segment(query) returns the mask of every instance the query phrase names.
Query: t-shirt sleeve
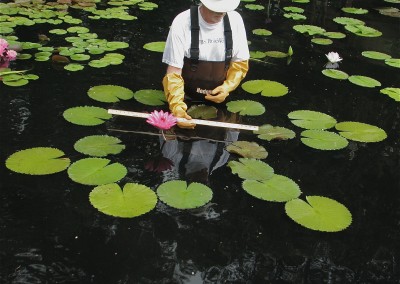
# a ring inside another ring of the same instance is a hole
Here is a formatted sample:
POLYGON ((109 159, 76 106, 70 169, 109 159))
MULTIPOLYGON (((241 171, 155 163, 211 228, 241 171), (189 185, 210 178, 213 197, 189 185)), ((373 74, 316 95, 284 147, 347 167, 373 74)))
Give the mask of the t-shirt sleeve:
POLYGON ((235 10, 230 18, 231 19, 232 17, 231 26, 233 21, 234 25, 234 29, 232 26, 233 40, 233 52, 232 61, 241 61, 248 60, 250 57, 247 38, 246 32, 243 20, 239 13, 238 14, 235 10))
POLYGON ((184 31, 185 25, 180 14, 174 20, 170 28, 168 36, 166 41, 166 45, 163 53, 162 62, 177 68, 183 68, 185 49, 185 35, 184 31))

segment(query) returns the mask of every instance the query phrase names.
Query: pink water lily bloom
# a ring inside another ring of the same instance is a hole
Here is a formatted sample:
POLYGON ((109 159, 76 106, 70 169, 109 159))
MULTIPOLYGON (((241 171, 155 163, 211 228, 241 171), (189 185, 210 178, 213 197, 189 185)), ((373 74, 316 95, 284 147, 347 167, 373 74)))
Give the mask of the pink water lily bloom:
POLYGON ((176 124, 177 120, 173 115, 167 112, 163 112, 162 110, 159 112, 156 110, 154 110, 147 119, 146 122, 158 128, 163 130, 167 130, 169 129, 176 124))
POLYGON ((341 61, 342 61, 342 57, 341 59, 339 55, 337 52, 329 52, 326 56, 330 63, 337 63, 341 61))
POLYGON ((12 61, 16 59, 17 53, 16 51, 12 50, 7 50, 6 55, 6 59, 10 61, 12 61))

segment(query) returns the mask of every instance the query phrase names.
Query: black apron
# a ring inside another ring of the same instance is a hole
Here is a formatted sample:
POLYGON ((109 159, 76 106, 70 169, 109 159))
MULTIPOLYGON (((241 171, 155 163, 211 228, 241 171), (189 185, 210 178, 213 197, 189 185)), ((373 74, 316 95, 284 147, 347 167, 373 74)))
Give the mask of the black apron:
POLYGON ((232 48, 233 44, 232 39, 232 33, 228 15, 226 14, 223 19, 224 23, 225 49, 225 61, 205 61, 199 60, 199 29, 200 31, 198 16, 198 6, 192 6, 190 10, 191 14, 191 39, 190 58, 184 58, 184 65, 182 69, 182 74, 185 84, 185 101, 194 102, 209 102, 203 98, 206 94, 211 92, 213 89, 222 84, 226 77, 226 75, 232 56, 232 48))

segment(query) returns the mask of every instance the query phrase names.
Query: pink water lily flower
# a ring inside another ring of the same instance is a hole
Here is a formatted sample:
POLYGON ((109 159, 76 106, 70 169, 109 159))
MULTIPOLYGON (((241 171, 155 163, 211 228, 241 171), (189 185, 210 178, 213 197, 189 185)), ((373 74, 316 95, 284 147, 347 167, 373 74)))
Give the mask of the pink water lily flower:
POLYGON ((0 38, 0 55, 1 57, 6 50, 7 50, 8 46, 8 42, 5 40, 0 38))
POLYGON ((7 58, 10 62, 11 61, 15 60, 17 56, 17 52, 13 50, 7 50, 6 55, 6 60, 7 58))
POLYGON ((177 123, 177 119, 171 114, 167 112, 163 112, 162 110, 159 112, 156 110, 154 110, 147 119, 146 122, 162 130, 167 130, 169 129, 177 123))
POLYGON ((330 63, 337 63, 343 60, 344 59, 340 58, 339 54, 336 52, 329 52, 326 56, 330 63))

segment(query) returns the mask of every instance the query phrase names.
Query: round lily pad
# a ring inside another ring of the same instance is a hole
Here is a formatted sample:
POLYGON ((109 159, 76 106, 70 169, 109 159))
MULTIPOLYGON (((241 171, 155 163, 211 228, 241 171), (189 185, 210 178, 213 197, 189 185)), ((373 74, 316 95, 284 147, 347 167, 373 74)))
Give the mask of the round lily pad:
POLYGON ((301 140, 304 144, 312 148, 320 150, 335 150, 342 149, 347 147, 348 143, 347 139, 335 133, 327 131, 319 130, 306 130, 301 133, 301 140))
POLYGON ((146 43, 143 47, 144 49, 155 52, 162 52, 164 51, 166 42, 164 41, 160 41, 158 42, 154 42, 146 43))
POLYGON ((206 204, 211 200, 213 195, 212 191, 208 186, 198 183, 191 183, 188 187, 186 181, 178 180, 174 180, 161 184, 157 189, 157 194, 160 200, 165 203, 174 208, 181 209, 191 209, 196 208, 202 206, 206 204))
POLYGON ((382 90, 381 88, 380 93, 388 95, 391 98, 398 102, 400 101, 400 88, 392 88, 388 87, 383 89, 382 90))
POLYGON ((37 147, 19 151, 11 155, 6 161, 6 167, 14 172, 33 175, 45 175, 60 172, 66 169, 70 164, 70 159, 65 157, 65 153, 58 149, 49 147, 37 147))
POLYGON ((340 135, 350 140, 361 142, 379 142, 387 138, 386 132, 382 129, 376 126, 368 124, 357 122, 353 122, 350 121, 346 122, 341 122, 336 124, 335 127, 339 132, 340 135))
POLYGON ((102 157, 106 156, 110 154, 118 154, 125 149, 125 145, 120 144, 122 141, 118 138, 106 135, 93 135, 91 136, 87 136, 77 141, 74 145, 74 149, 79 152, 91 156, 102 157))
POLYGON ((91 87, 87 92, 89 97, 95 100, 102 102, 112 103, 113 102, 117 102, 121 100, 126 100, 130 99, 134 96, 133 92, 129 89, 124 87, 113 85, 99 85, 97 86, 91 87))
POLYGON ((400 68, 400 58, 390 58, 385 60, 385 64, 386 64, 393 67, 398 68, 400 68))
POLYGON ((364 51, 360 54, 365 57, 378 60, 385 60, 391 58, 391 56, 387 54, 381 52, 373 51, 364 51))
POLYGON ((307 202, 300 199, 293 199, 285 204, 285 211, 288 216, 297 223, 309 229, 327 232, 337 232, 345 229, 352 223, 352 216, 349 210, 342 204, 332 199, 320 196, 307 196, 306 198, 307 202))
POLYGON ((164 92, 160 90, 148 89, 144 89, 138 91, 133 94, 133 97, 139 102, 146 105, 156 106, 160 106, 165 104, 167 101, 164 92))
POLYGON ((142 215, 154 209, 157 203, 157 194, 147 186, 135 183, 126 183, 122 190, 118 184, 113 183, 111 184, 101 185, 96 187, 90 192, 89 199, 91 204, 102 213, 117 217, 129 218, 142 215))
POLYGON ((273 168, 267 164, 257 159, 240 158, 239 161, 230 161, 228 164, 234 174, 238 174, 239 177, 243 179, 256 180, 260 181, 269 179, 273 176, 274 172, 273 168))
POLYGON ((306 33, 310 35, 322 34, 326 32, 326 30, 320 27, 312 25, 296 25, 292 28, 298 32, 302 33, 306 33))
POLYGON ((74 71, 79 71, 84 69, 84 66, 80 64, 72 63, 70 64, 68 64, 64 66, 64 69, 69 71, 76 72, 74 71))
POLYGON ((266 149, 255 142, 243 141, 237 141, 227 146, 226 149, 228 152, 237 154, 245 158, 265 159, 268 155, 268 152, 265 150, 266 149))
POLYGON ((253 131, 254 134, 258 134, 258 138, 260 139, 269 141, 274 140, 285 140, 294 138, 296 136, 295 132, 289 129, 282 127, 274 126, 267 124, 265 125, 260 126, 258 131, 253 131))
POLYGON ((241 115, 257 116, 262 114, 265 112, 265 108, 261 103, 249 100, 238 100, 236 101, 231 101, 226 104, 228 111, 235 113, 239 113, 241 115))
POLYGON ((285 58, 289 56, 288 53, 286 53, 279 51, 268 51, 264 52, 265 55, 269 57, 278 58, 285 58))
POLYGON ((103 108, 91 106, 78 106, 80 107, 75 107, 68 109, 64 111, 63 116, 66 120, 74 124, 86 126, 92 126, 101 124, 112 117, 111 114, 108 114, 107 110, 103 108))
POLYGON ((314 38, 310 40, 312 41, 310 42, 316 43, 314 44, 325 45, 329 45, 333 43, 334 42, 330 39, 324 38, 314 38))
POLYGON ((288 114, 288 116, 293 124, 299 127, 307 129, 328 129, 333 127, 337 123, 336 119, 331 116, 327 114, 315 111, 305 110, 296 110, 298 111, 293 111, 288 114))
POLYGON ((378 37, 382 35, 383 34, 379 31, 370 27, 363 25, 365 24, 362 24, 358 25, 345 25, 345 29, 359 36, 368 37, 378 37))
POLYGON ((262 181, 250 180, 244 180, 242 184, 243 189, 248 193, 253 196, 260 199, 268 201, 279 202, 285 202, 299 197, 301 193, 298 184, 291 179, 287 177, 280 175, 274 174, 270 179, 262 181))
POLYGON ((245 82, 241 85, 242 89, 252 94, 256 94, 261 92, 262 97, 263 96, 272 97, 278 97, 286 95, 289 91, 287 87, 279 82, 267 80, 253 80, 245 82))
POLYGON ((112 162, 108 159, 102 158, 87 158, 76 161, 68 168, 68 176, 74 181, 81 184, 90 185, 100 185, 112 183, 116 182, 122 179, 127 173, 126 167, 119 163, 109 163, 112 162))
POLYGON ((201 105, 192 105, 187 111, 187 112, 192 118, 201 119, 213 119, 217 117, 217 108, 213 106, 201 105))
POLYGON ((349 76, 348 79, 350 82, 359 86, 371 88, 377 87, 381 86, 381 83, 378 81, 372 78, 366 76, 356 75, 351 75, 353 76, 349 76))
POLYGON ((252 30, 252 33, 256 35, 265 36, 273 35, 272 34, 272 32, 266 29, 260 28, 252 30))
POLYGON ((335 79, 344 80, 348 79, 349 75, 346 73, 342 71, 334 69, 325 69, 321 72, 326 76, 335 79))

